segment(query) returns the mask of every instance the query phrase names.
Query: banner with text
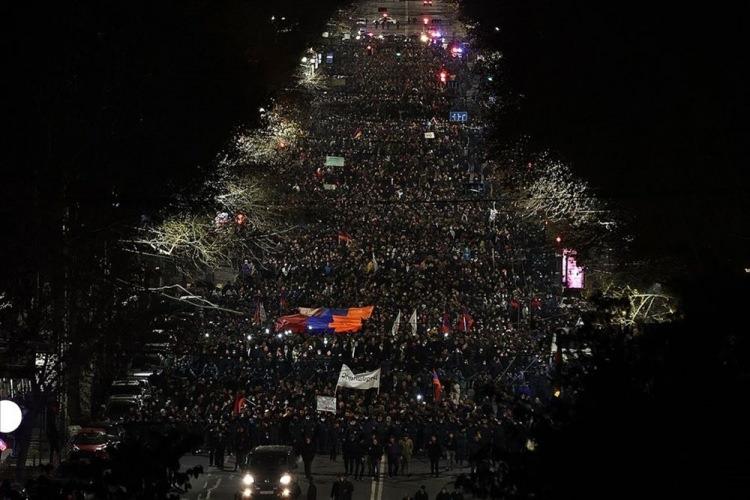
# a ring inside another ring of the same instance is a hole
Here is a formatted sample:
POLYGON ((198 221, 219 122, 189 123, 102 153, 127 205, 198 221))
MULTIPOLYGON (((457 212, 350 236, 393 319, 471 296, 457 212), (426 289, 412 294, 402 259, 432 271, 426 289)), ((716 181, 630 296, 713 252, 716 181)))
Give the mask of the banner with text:
POLYGON ((347 365, 343 365, 338 380, 337 387, 345 387, 365 390, 373 388, 379 388, 380 382, 380 369, 370 372, 366 372, 355 375, 347 365))
POLYGON ((336 397, 322 396, 317 396, 317 412, 329 412, 336 413, 336 397))

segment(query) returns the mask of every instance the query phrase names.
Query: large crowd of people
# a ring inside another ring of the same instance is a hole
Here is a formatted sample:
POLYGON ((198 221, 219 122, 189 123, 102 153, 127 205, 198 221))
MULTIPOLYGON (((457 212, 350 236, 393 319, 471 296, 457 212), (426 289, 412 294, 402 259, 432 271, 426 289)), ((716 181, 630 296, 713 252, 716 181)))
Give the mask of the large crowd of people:
POLYGON ((502 200, 501 171, 486 160, 486 129, 480 103, 489 99, 476 72, 477 54, 451 50, 457 42, 368 37, 361 39, 329 38, 320 50, 334 57, 318 69, 319 76, 346 83, 306 92, 297 104, 285 104, 284 119, 293 120, 302 133, 283 153, 289 160, 267 173, 292 213, 312 214, 288 234, 279 252, 239 265, 237 281, 206 291, 208 298, 228 309, 246 311, 245 317, 207 309, 174 331, 175 341, 164 370, 153 382, 153 396, 132 419, 187 423, 203 431, 213 466, 223 466, 225 454, 232 452, 239 467, 254 445, 294 444, 306 461, 317 453, 340 459, 342 471, 356 479, 377 474, 381 455, 386 457, 388 476, 407 473, 413 456, 428 457, 436 476, 446 467, 469 466, 467 487, 485 493, 523 489, 523 481, 513 480, 508 468, 533 449, 533 430, 550 422, 556 401, 549 354, 553 330, 566 320, 557 307, 561 288, 553 249, 546 244, 542 222, 523 220, 502 200), (374 313, 359 333, 308 335, 274 330, 274 319, 302 307, 352 307, 374 305, 374 313), (343 363, 357 371, 381 369, 380 389, 365 391, 335 387, 343 363), (336 413, 316 411, 316 396, 336 395, 336 413), (449 111, 465 105, 472 113, 469 124, 449 122, 449 111), (326 156, 344 157, 344 166, 326 166, 326 156), (470 89, 476 103, 464 101, 470 89), (416 329, 409 320, 416 310, 416 329))

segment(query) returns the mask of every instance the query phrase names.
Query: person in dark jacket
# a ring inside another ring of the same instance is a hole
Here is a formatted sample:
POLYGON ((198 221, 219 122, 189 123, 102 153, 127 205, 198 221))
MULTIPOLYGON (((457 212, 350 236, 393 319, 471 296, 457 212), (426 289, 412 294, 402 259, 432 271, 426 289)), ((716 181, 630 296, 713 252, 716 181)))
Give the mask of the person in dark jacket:
POLYGON ((311 466, 316 453, 315 446, 309 436, 306 436, 300 448, 300 454, 303 460, 305 471, 305 475, 308 479, 312 477, 311 466))
POLYGON ((355 464, 355 469, 354 474, 356 480, 362 479, 364 474, 365 462, 366 444, 363 437, 353 446, 353 453, 355 464))
POLYGON ((342 444, 342 452, 344 460, 345 470, 345 475, 354 475, 356 466, 355 451, 356 446, 357 448, 357 443, 353 434, 342 444))
POLYGON ((419 490, 418 490, 414 496, 414 500, 429 500, 429 497, 426 491, 426 489, 425 485, 422 485, 419 490))
POLYGON ((379 477, 380 469, 380 462, 382 458, 383 452, 383 448, 376 437, 373 438, 368 448, 367 454, 368 456, 370 466, 370 470, 373 476, 373 479, 377 481, 379 477))
POLYGON ((399 463, 401 458, 401 448, 399 444, 393 436, 390 437, 388 445, 386 447, 386 452, 388 464, 388 476, 390 477, 397 476, 398 474, 399 463))
POLYGON ((440 444, 437 440, 437 436, 433 435, 427 445, 426 449, 428 457, 430 461, 430 473, 437 477, 439 476, 439 463, 442 453, 442 448, 440 444))
POLYGON ((338 480, 334 482, 330 496, 332 500, 351 500, 353 492, 353 487, 352 483, 347 480, 343 475, 339 475, 338 480))
POLYGON ((443 487, 440 491, 435 498, 435 500, 451 500, 451 495, 447 490, 447 489, 444 485, 443 487))

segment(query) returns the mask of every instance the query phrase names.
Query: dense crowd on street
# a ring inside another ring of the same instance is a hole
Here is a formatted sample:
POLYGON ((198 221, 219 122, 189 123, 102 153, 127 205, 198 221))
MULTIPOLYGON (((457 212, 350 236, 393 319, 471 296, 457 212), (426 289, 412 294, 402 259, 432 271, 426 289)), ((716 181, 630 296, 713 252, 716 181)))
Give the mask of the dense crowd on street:
POLYGON ((333 54, 333 61, 318 68, 322 76, 345 79, 346 84, 306 93, 302 104, 285 106, 284 119, 294 121, 303 134, 284 148, 285 162, 270 173, 288 208, 314 214, 289 233, 279 252, 239 264, 237 280, 203 292, 208 299, 228 309, 247 312, 244 316, 209 310, 194 315, 175 332, 176 341, 165 368, 154 380, 154 396, 130 419, 187 423, 203 432, 213 465, 223 467, 226 454, 235 455, 239 467, 254 445, 287 443, 296 447, 308 467, 314 455, 323 454, 341 462, 342 471, 355 480, 379 475, 380 456, 386 456, 387 475, 408 474, 414 457, 429 459, 434 476, 449 468, 465 467, 466 490, 495 498, 524 490, 523 481, 513 477, 514 466, 533 450, 535 429, 552 424, 555 402, 550 360, 551 332, 565 320, 558 307, 560 286, 552 248, 548 248, 540 222, 520 219, 502 200, 485 154, 486 131, 480 114, 467 125, 449 122, 454 103, 473 88, 479 100, 487 99, 473 70, 477 54, 457 54, 441 44, 367 37, 361 40, 330 39, 322 50, 333 54), (374 313, 359 333, 311 335, 274 330, 274 319, 302 307, 352 307, 374 305, 374 313), (365 391, 335 388, 342 363, 359 372, 381 368, 381 389, 365 391), (337 413, 316 411, 316 395, 337 396, 337 413), (344 157, 346 166, 325 166, 327 156, 344 157), (468 188, 479 185, 481 197, 468 188), (416 309, 416 326, 408 320, 416 309))

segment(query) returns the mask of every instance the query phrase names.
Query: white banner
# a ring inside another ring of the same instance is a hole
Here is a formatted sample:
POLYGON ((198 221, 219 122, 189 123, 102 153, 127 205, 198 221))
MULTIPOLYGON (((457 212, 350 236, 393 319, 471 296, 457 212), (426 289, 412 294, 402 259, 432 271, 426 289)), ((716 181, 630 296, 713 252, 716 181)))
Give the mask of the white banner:
POLYGON ((366 372, 358 374, 354 374, 348 366, 344 364, 342 367, 338 380, 337 387, 345 387, 365 390, 373 388, 379 388, 380 382, 380 369, 370 372, 366 372))
POLYGON ((329 412, 336 413, 336 397, 321 396, 317 396, 317 412, 329 412))

